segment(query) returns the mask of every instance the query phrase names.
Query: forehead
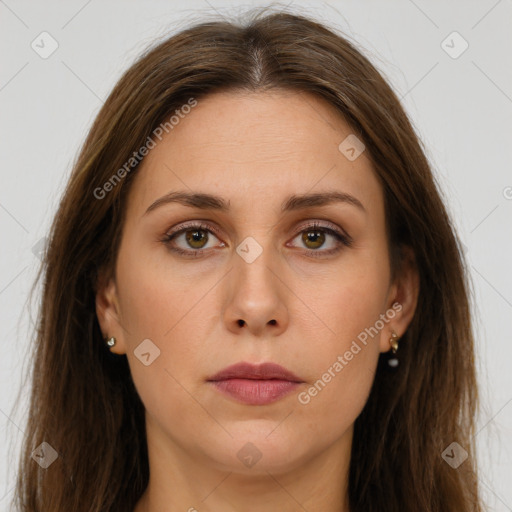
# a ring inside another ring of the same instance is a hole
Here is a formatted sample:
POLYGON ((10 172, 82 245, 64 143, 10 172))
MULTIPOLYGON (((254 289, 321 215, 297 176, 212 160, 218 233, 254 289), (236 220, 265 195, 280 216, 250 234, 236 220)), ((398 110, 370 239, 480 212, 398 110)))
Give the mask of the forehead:
POLYGON ((274 90, 265 93, 229 92, 215 93, 198 100, 196 106, 178 113, 173 120, 173 125, 163 134, 161 142, 155 137, 156 146, 149 151, 138 170, 130 195, 130 208, 140 213, 155 199, 173 190, 184 189, 219 195, 226 198, 234 209, 242 209, 248 200, 268 206, 270 201, 279 202, 285 196, 330 189, 336 189, 356 196, 365 204, 382 204, 382 193, 370 160, 364 150, 356 160, 349 159, 339 148, 341 143, 354 135, 351 128, 330 104, 309 93, 274 90))

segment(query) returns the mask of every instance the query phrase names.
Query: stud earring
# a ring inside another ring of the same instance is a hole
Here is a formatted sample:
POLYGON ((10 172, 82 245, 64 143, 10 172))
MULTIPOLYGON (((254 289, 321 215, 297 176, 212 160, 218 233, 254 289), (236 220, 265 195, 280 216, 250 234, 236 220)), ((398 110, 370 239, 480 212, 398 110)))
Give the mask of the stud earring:
POLYGON ((399 365, 399 361, 395 354, 397 353, 398 347, 398 340, 400 339, 397 334, 393 331, 390 340, 389 338, 390 347, 391 345, 391 350, 393 355, 388 359, 388 365, 394 368, 395 368, 399 365))
POLYGON ((105 340, 106 344, 110 347, 112 347, 114 346, 116 342, 116 338, 115 337, 111 337, 109 338, 105 338, 105 340))

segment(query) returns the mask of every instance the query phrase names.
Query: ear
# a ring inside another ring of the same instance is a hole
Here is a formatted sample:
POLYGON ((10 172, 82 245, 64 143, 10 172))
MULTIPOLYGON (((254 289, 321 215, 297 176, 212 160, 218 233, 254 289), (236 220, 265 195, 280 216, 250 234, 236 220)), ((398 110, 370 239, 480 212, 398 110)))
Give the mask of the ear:
POLYGON ((125 330, 121 327, 119 301, 117 293, 117 289, 114 277, 105 278, 104 274, 101 273, 98 280, 95 298, 96 313, 102 334, 104 338, 116 337, 116 344, 112 348, 107 347, 112 353, 121 354, 126 353, 126 347, 125 330))
POLYGON ((389 342, 393 330, 400 338, 404 335, 414 315, 417 304, 419 292, 419 274, 414 253, 411 247, 407 246, 401 246, 401 261, 394 280, 390 287, 387 301, 386 314, 389 320, 385 325, 381 332, 380 345, 381 352, 387 352, 391 348, 389 342))

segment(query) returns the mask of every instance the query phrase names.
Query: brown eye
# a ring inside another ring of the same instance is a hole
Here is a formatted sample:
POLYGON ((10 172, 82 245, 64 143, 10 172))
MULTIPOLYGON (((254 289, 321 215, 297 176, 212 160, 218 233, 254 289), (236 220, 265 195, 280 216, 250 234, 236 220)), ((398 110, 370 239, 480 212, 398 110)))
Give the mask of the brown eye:
POLYGON ((332 224, 327 225, 323 225, 317 222, 305 226, 294 238, 295 244, 291 245, 298 248, 306 249, 307 256, 318 257, 324 257, 336 254, 345 247, 352 247, 352 238, 339 228, 332 224))
POLYGON ((325 233, 320 230, 303 231, 302 238, 303 241, 307 247, 312 249, 316 249, 322 246, 325 242, 325 233), (307 245, 311 243, 313 245, 307 245))
MULTIPOLYGON (((205 224, 190 224, 167 234, 160 240, 173 251, 187 257, 202 257, 217 247, 226 247, 225 243, 220 241, 215 234, 217 229, 205 224), (217 246, 207 247, 216 239, 220 242, 217 246)), ((300 237, 299 248, 305 249, 309 256, 328 256, 341 250, 343 246, 350 247, 352 244, 352 239, 345 233, 336 229, 315 223, 307 226, 295 236, 295 240, 300 237)))
MULTIPOLYGON (((200 257, 206 254, 210 249, 216 248, 209 243, 218 239, 214 233, 216 229, 206 224, 195 224, 189 224, 183 227, 165 235, 161 240, 171 250, 184 256, 196 257, 200 257)), ((217 247, 225 247, 224 243, 220 242, 217 247)))
POLYGON ((191 229, 193 230, 188 230, 184 232, 187 243, 194 249, 202 249, 208 241, 208 236, 206 230, 196 229, 191 229))

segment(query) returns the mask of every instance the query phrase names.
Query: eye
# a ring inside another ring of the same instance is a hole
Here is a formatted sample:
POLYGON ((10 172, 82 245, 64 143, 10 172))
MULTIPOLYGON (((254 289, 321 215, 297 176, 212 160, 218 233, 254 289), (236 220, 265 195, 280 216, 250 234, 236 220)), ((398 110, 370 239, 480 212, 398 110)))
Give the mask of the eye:
POLYGON ((334 227, 323 226, 317 222, 314 222, 301 231, 293 240, 300 239, 300 243, 309 249, 308 254, 315 257, 333 254, 341 250, 345 246, 350 247, 352 243, 352 239, 347 235, 338 229, 334 227), (325 250, 318 250, 323 247, 325 250), (331 239, 329 244, 329 238, 331 239), (327 241, 327 247, 325 247, 327 241))
MULTIPOLYGON (((201 256, 204 251, 211 248, 207 246, 210 240, 212 234, 213 238, 217 238, 212 232, 216 230, 211 226, 204 224, 196 224, 188 225, 165 235, 162 241, 172 250, 183 255, 195 257, 201 256)), ((221 242, 221 247, 225 246, 224 242, 221 242)))
MULTIPOLYGON (((214 247, 207 247, 212 237, 218 239, 215 234, 216 228, 207 224, 201 223, 196 223, 181 226, 169 233, 165 234, 161 241, 168 246, 172 251, 185 256, 196 257, 200 257, 208 250, 214 247)), ((314 257, 320 257, 336 253, 341 250, 344 246, 350 247, 352 243, 352 239, 334 225, 324 226, 315 222, 302 229, 299 233, 293 240, 300 238, 300 242, 308 249, 307 254, 314 257), (318 250, 323 247, 325 250, 318 250)), ((217 247, 225 247, 226 243, 222 242, 217 247)))

